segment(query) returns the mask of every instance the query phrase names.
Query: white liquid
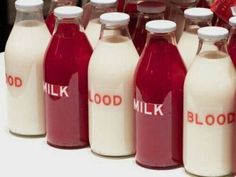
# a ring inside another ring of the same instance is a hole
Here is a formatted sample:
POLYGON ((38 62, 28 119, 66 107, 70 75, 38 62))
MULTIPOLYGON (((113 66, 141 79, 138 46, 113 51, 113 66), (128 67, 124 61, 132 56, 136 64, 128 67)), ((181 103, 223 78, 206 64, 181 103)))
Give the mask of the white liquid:
POLYGON ((99 40, 101 29, 101 24, 98 18, 96 19, 94 19, 89 22, 87 27, 85 31, 86 34, 90 43, 91 44, 93 49, 95 48, 99 40))
POLYGON ((232 150, 233 132, 234 123, 221 125, 214 123, 211 127, 205 123, 202 125, 198 125, 195 123, 190 123, 188 120, 187 111, 198 114, 198 122, 202 122, 206 121, 206 115, 212 115, 216 117, 218 115, 227 114, 235 111, 235 97, 236 73, 230 58, 226 55, 217 51, 211 52, 204 52, 196 58, 186 77, 184 89, 184 164, 187 171, 193 174, 201 176, 224 176, 232 173, 232 158, 233 154, 232 150), (217 57, 219 59, 208 59, 205 57, 213 58, 217 57))
MULTIPOLYGON (((14 84, 11 87, 8 82, 7 89, 8 111, 9 127, 11 131, 17 134, 24 135, 41 135, 45 134, 45 121, 44 114, 43 91, 43 62, 44 54, 50 39, 50 34, 47 29, 46 25, 41 22, 37 21, 31 21, 22 21, 15 24, 12 31, 7 43, 5 52, 6 72, 7 75, 13 78, 18 77, 18 80, 16 84, 19 84, 19 78, 22 82, 22 87, 15 87, 14 84)), ((10 84, 12 80, 10 77, 10 84)))
MULTIPOLYGON (((183 59, 185 65, 188 70, 193 62, 198 50, 199 40, 197 33, 183 32, 183 33, 178 43, 178 48, 183 59)), ((217 50, 217 47, 213 45, 206 45, 206 43, 203 47, 204 50, 217 50)))
POLYGON ((132 107, 133 103, 133 79, 134 73, 139 57, 137 52, 132 42, 126 38, 121 37, 113 37, 104 39, 99 42, 91 58, 89 68, 89 89, 92 95, 98 93, 101 95, 119 95, 122 99, 122 103, 118 106, 111 105, 107 106, 103 104, 96 104, 90 101, 89 104, 89 129, 91 149, 98 154, 109 156, 123 156, 130 155, 135 153, 134 136, 134 126, 133 111, 132 107))

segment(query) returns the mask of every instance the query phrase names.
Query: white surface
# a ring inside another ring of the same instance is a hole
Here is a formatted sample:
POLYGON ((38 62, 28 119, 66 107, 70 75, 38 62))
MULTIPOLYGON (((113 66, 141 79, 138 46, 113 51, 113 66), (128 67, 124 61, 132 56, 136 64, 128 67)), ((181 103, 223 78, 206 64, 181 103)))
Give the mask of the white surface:
POLYGON ((73 6, 65 6, 61 7, 57 7, 54 11, 55 16, 61 19, 68 18, 76 18, 81 16, 83 12, 83 9, 79 7, 73 6))
POLYGON ((184 13, 185 17, 191 19, 208 19, 213 17, 213 13, 210 9, 206 8, 203 8, 198 7, 194 8, 190 8, 185 10, 184 13))
POLYGON ((219 40, 226 39, 228 35, 229 31, 226 28, 214 26, 207 26, 209 27, 204 27, 199 29, 198 32, 198 34, 199 38, 204 39, 219 40))
POLYGON ((99 6, 103 6, 108 7, 116 5, 117 1, 118 0, 90 0, 91 4, 97 6, 98 5, 99 6))
POLYGON ((176 30, 176 23, 172 21, 166 20, 155 20, 148 22, 146 25, 146 30, 153 33, 167 33, 172 32, 176 30))
POLYGON ((36 10, 40 8, 42 8, 43 4, 43 1, 41 0, 17 0, 15 3, 16 9, 21 10, 32 11, 36 10))
POLYGON ((130 16, 128 14, 119 12, 109 12, 111 13, 106 13, 101 15, 100 18, 100 20, 102 24, 111 25, 123 25, 128 24, 128 23, 130 20, 130 16))
POLYGON ((236 26, 236 16, 232 17, 229 19, 229 21, 230 25, 234 27, 236 26))
POLYGON ((4 68, 3 55, 0 53, 0 146, 0 177, 49 177, 50 175, 53 177, 187 177, 189 176, 183 172, 185 171, 181 168, 173 170, 163 171, 151 170, 140 167, 135 164, 134 158, 116 159, 103 158, 92 154, 89 148, 76 150, 62 150, 53 148, 47 145, 45 138, 32 139, 16 137, 8 133, 6 114, 5 93, 4 68))

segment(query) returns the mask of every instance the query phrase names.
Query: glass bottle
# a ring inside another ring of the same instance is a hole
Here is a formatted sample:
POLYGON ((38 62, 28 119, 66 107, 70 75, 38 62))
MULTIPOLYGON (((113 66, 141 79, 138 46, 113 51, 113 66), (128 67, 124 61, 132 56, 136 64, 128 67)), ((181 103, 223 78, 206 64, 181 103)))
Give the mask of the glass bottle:
POLYGON ((84 11, 80 8, 75 6, 63 6, 55 9, 54 13, 57 18, 56 27, 51 42, 45 55, 44 68, 44 82, 45 102, 47 126, 47 143, 55 147, 64 148, 76 148, 88 146, 88 86, 87 84, 88 80, 87 76, 89 60, 92 53, 92 49, 80 23, 79 19, 84 11))
POLYGON ((116 12, 103 14, 101 17, 102 26, 101 37, 96 48, 95 49, 90 61, 89 68, 89 127, 90 143, 92 151, 98 154, 106 156, 127 156, 135 153, 134 132, 133 112, 132 108, 133 88, 133 77, 135 68, 139 58, 139 56, 133 44, 130 36, 128 30, 129 15, 122 13, 117 13, 116 12))
POLYGON ((103 14, 107 12, 113 12, 117 11, 117 0, 91 0, 90 2, 92 6, 91 14, 90 15, 90 19, 85 31, 88 38, 93 48, 95 48, 100 36, 101 29, 101 25, 99 17, 103 14))
POLYGON ((210 9, 204 8, 189 8, 191 9, 187 9, 184 11, 185 19, 185 26, 184 31, 178 43, 178 48, 181 54, 186 67, 188 70, 194 59, 195 58, 198 48, 199 41, 198 37, 197 32, 200 28, 206 26, 210 26, 212 25, 212 21, 213 13, 210 9))
POLYGON ((230 36, 228 42, 228 51, 231 58, 234 64, 234 65, 236 69, 236 17, 231 17, 229 21, 229 22, 231 26, 230 36))
POLYGON ((184 10, 188 9, 189 8, 196 7, 198 0, 169 0, 170 6, 170 13, 168 19, 175 22, 177 25, 176 36, 177 42, 178 42, 183 32, 185 24, 184 10))
POLYGON ((55 8, 68 5, 69 6, 74 5, 75 7, 76 3, 76 0, 51 0, 51 4, 49 13, 46 19, 46 23, 49 30, 51 34, 52 34, 55 27, 56 19, 55 15, 54 17, 54 13, 53 13, 55 8))
POLYGON ((137 6, 140 1, 141 3, 141 0, 125 0, 124 11, 126 13, 130 15, 129 30, 129 32, 131 35, 132 36, 134 32, 137 22, 138 18, 138 13, 137 6))
POLYGON ((220 176, 227 176, 232 174, 233 140, 233 135, 235 116, 235 110, 236 104, 235 95, 236 75, 234 66, 227 52, 227 47, 226 43, 228 35, 228 30, 221 27, 204 27, 199 29, 198 33, 200 41, 197 55, 186 77, 184 88, 184 146, 183 151, 184 165, 187 172, 199 176, 207 176, 211 177, 220 176), (211 50, 207 47, 211 45, 211 50))
POLYGON ((142 55, 136 70, 134 85, 135 90, 134 99, 134 104, 136 127, 136 162, 140 165, 149 168, 174 168, 182 165, 182 151, 183 105, 183 86, 186 73, 186 69, 177 48, 175 35, 176 25, 174 22, 165 20, 155 20, 147 23, 146 28, 148 32, 147 41, 142 55))
POLYGON ((139 3, 137 8, 139 13, 136 27, 132 37, 134 44, 139 54, 141 55, 142 52, 145 45, 146 40, 147 36, 147 33, 145 29, 145 24, 151 20, 164 19, 164 14, 166 7, 165 3, 160 2, 151 0, 153 1, 146 1, 139 3))
POLYGON ((17 0, 15 3, 17 13, 14 26, 7 42, 5 50, 5 62, 6 76, 7 90, 8 112, 9 129, 14 134, 26 136, 37 136, 45 134, 45 120, 44 111, 43 92, 42 88, 43 82, 43 57, 49 42, 51 36, 44 22, 42 10, 43 6, 43 0, 17 0))

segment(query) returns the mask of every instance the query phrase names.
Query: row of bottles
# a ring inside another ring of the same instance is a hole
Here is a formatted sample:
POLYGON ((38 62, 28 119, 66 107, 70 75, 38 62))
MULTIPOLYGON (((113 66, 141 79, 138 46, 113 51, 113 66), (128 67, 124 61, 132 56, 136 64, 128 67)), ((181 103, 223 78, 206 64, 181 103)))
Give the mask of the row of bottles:
POLYGON ((114 157, 136 155, 136 160, 139 165, 149 168, 175 168, 183 165, 188 172, 202 176, 225 176, 236 172, 234 158, 236 148, 234 143, 235 107, 236 74, 234 65, 228 53, 228 48, 234 62, 236 57, 234 53, 236 17, 229 18, 232 29, 231 36, 227 46, 228 29, 220 27, 212 27, 213 12, 206 8, 188 8, 182 13, 186 19, 184 30, 177 45, 176 32, 178 26, 174 21, 164 20, 167 7, 161 2, 143 2, 138 4, 137 9, 139 15, 132 18, 126 13, 116 12, 116 0, 92 0, 86 8, 91 8, 89 19, 85 31, 82 24, 84 16, 81 8, 69 5, 56 8, 48 15, 55 19, 54 28, 50 33, 43 19, 42 10, 43 0, 17 0, 15 4, 17 11, 15 24, 7 43, 5 54, 8 110, 9 129, 14 134, 26 136, 39 136, 47 134, 47 142, 52 146, 60 148, 78 148, 90 146, 93 152, 101 155, 114 157), (137 19, 134 35, 130 34, 130 21, 137 19))

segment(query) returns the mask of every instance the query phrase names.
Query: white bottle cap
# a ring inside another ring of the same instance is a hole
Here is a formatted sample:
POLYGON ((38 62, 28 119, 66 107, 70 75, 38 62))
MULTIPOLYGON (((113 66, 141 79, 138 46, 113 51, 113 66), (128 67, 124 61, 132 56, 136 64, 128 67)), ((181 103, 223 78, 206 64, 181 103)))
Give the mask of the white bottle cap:
POLYGON ((190 19, 209 19, 213 17, 213 13, 210 9, 206 8, 201 8, 195 7, 197 8, 190 8, 185 10, 184 12, 185 18, 190 19))
POLYGON ((155 20, 148 22, 146 25, 146 30, 153 33, 167 33, 172 32, 176 30, 176 23, 168 20, 155 20))
POLYGON ((17 10, 26 11, 34 11, 39 9, 43 7, 43 1, 41 0, 19 0, 15 1, 15 6, 17 10))
POLYGON ((116 12, 112 12, 110 13, 106 13, 101 15, 100 17, 100 21, 102 24, 111 25, 124 25, 128 24, 130 20, 130 16, 129 15, 125 13, 116 12))
POLYGON ((61 19, 76 18, 81 17, 83 13, 83 9, 79 7, 75 6, 61 6, 63 7, 59 7, 54 10, 54 14, 57 18, 61 19))
POLYGON ((229 23, 232 27, 236 27, 236 17, 232 17, 229 19, 229 23))
POLYGON ((161 13, 165 11, 166 9, 166 7, 164 3, 162 3, 155 1, 145 1, 140 3, 139 3, 137 7, 137 10, 140 12, 150 14, 161 13))
POLYGON ((198 35, 200 39, 218 40, 226 39, 228 37, 228 33, 229 33, 227 29, 222 27, 211 26, 209 27, 204 27, 199 29, 198 31, 198 35))
POLYGON ((97 6, 104 6, 108 7, 115 6, 117 4, 117 0, 92 0, 90 1, 92 5, 97 6))

